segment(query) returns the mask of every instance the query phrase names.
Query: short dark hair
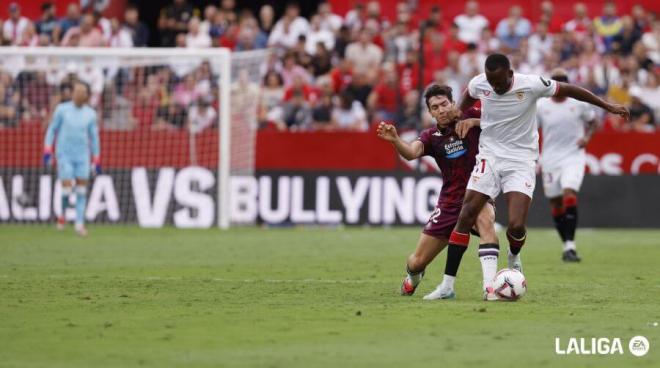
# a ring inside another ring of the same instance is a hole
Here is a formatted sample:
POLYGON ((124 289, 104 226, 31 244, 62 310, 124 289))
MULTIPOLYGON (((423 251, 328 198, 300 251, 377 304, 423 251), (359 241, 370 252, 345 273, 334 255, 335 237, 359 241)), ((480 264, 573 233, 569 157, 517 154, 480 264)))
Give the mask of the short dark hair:
POLYGON ((41 10, 42 12, 50 9, 54 6, 53 5, 51 2, 43 2, 41 6, 41 10))
POLYGON ((501 68, 508 70, 510 69, 510 62, 507 56, 499 53, 493 53, 495 54, 490 54, 487 58, 485 62, 485 67, 487 71, 493 72, 501 68))
POLYGON ((446 85, 433 84, 428 87, 424 93, 424 97, 427 107, 430 108, 429 101, 431 97, 440 96, 444 96, 451 102, 453 102, 452 92, 452 88, 446 85))

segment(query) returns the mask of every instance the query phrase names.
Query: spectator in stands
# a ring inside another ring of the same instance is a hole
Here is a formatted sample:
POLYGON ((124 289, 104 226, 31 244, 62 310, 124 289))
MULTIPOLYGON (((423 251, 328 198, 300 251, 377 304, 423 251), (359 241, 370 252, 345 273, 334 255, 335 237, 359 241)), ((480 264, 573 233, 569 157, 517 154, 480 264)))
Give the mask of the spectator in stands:
POLYGON ((335 46, 333 52, 339 59, 345 59, 346 51, 348 45, 352 42, 350 29, 346 25, 342 25, 335 39, 335 46))
POLYGON ((273 8, 270 4, 265 4, 260 8, 259 15, 259 24, 261 31, 269 37, 275 24, 275 13, 273 8))
POLYGON ((367 100, 372 90, 372 86, 369 82, 367 73, 365 72, 356 71, 353 75, 353 77, 350 84, 346 87, 345 91, 349 91, 356 101, 358 101, 363 107, 367 105, 367 100))
POLYGON ((655 123, 653 111, 645 104, 641 100, 642 97, 641 92, 637 87, 630 90, 631 98, 631 103, 629 107, 630 111, 630 121, 627 125, 625 121, 623 127, 623 131, 631 130, 639 132, 651 132, 655 131, 655 123))
POLYGON ((339 15, 332 13, 332 5, 327 1, 322 1, 318 6, 317 13, 320 23, 320 28, 332 32, 333 34, 338 32, 343 23, 343 19, 339 15))
POLYGON ((519 48, 520 40, 529 36, 531 32, 531 22, 522 16, 522 7, 515 5, 510 8, 508 17, 500 21, 496 29, 496 34, 502 43, 502 46, 509 50, 516 50, 519 48))
POLYGON ((174 94, 173 98, 175 103, 181 106, 186 108, 199 98, 201 94, 199 92, 196 87, 197 83, 194 73, 190 73, 184 77, 183 81, 176 86, 174 90, 174 94))
POLYGON ((489 25, 489 21, 483 16, 479 14, 479 6, 476 0, 468 0, 465 5, 465 13, 455 17, 454 22, 459 27, 458 38, 464 43, 477 43, 481 34, 483 29, 489 25))
POLYGON ((143 22, 139 20, 139 12, 138 8, 134 5, 128 5, 125 11, 124 16, 124 22, 123 26, 130 34, 132 38, 133 45, 136 47, 147 47, 149 40, 149 29, 143 22))
POLYGON ((204 8, 203 19, 200 23, 200 33, 210 34, 211 27, 213 23, 215 17, 218 12, 217 6, 210 4, 204 8))
POLYGON ((344 18, 344 26, 346 26, 348 31, 356 31, 362 28, 363 22, 367 17, 366 8, 362 2, 355 2, 354 8, 347 12, 344 18))
POLYGON ((444 20, 442 11, 439 5, 435 4, 430 7, 432 8, 426 21, 426 26, 431 27, 442 33, 446 32, 448 28, 448 23, 444 20))
POLYGON ((364 29, 359 34, 358 40, 348 45, 346 49, 346 59, 351 60, 355 72, 360 72, 367 73, 367 77, 370 83, 374 81, 377 77, 377 72, 383 59, 383 50, 373 42, 373 36, 368 30, 364 29))
POLYGON ((460 61, 460 55, 457 51, 452 51, 448 53, 447 61, 447 65, 440 74, 442 75, 446 83, 445 84, 451 87, 455 91, 462 91, 467 85, 471 76, 464 74, 459 63, 460 61))
POLYGON ((21 15, 21 10, 19 4, 15 2, 11 2, 8 7, 9 18, 4 21, 2 29, 4 39, 9 41, 10 44, 17 45, 22 44, 24 34, 26 29, 31 23, 29 19, 21 15))
POLYGON ((189 27, 190 19, 195 15, 195 11, 191 5, 185 0, 173 0, 173 3, 161 11, 158 22, 158 27, 161 37, 161 46, 168 47, 174 46, 178 34, 185 34, 189 27))
POLYGON ((312 121, 312 112, 310 104, 305 98, 302 91, 296 89, 289 100, 284 104, 283 111, 283 119, 288 129, 293 131, 304 130, 308 129, 312 121))
POLYGON ((19 92, 21 95, 23 115, 23 119, 29 121, 33 121, 36 119, 46 119, 49 111, 49 101, 53 92, 53 88, 48 83, 46 79, 46 73, 42 71, 31 73, 23 73, 25 76, 24 80, 19 83, 19 92))
POLYGON ((285 88, 283 101, 287 102, 291 100, 296 93, 301 93, 305 100, 312 106, 316 103, 320 95, 320 91, 312 84, 307 81, 301 76, 295 76, 291 85, 287 87, 285 84, 285 88))
POLYGON ((656 67, 653 62, 653 61, 649 56, 648 50, 642 42, 637 42, 633 47, 632 55, 635 57, 642 72, 645 73, 649 73, 654 71, 656 67))
POLYGON ((398 112, 400 104, 400 98, 398 88, 396 70, 393 64, 388 63, 383 66, 382 71, 383 74, 379 81, 374 87, 369 96, 367 102, 368 111, 374 116, 372 120, 377 122, 384 121, 393 122, 398 120, 399 116, 398 112))
POLYGON ((331 71, 332 67, 332 55, 323 42, 318 42, 316 46, 316 51, 314 55, 311 60, 311 65, 313 72, 314 77, 319 77, 327 74, 331 71))
POLYGON ((321 19, 319 15, 315 15, 311 17, 310 28, 310 32, 306 36, 305 51, 312 56, 316 54, 317 47, 317 43, 322 42, 326 48, 324 49, 331 50, 334 48, 335 39, 333 31, 320 27, 322 26, 321 19))
POLYGON ((616 3, 612 1, 605 3, 602 15, 594 19, 594 26, 597 33, 602 39, 607 52, 611 52, 614 39, 622 30, 623 24, 622 20, 618 17, 616 3))
POLYGON ((487 55, 496 52, 500 51, 500 42, 497 38, 493 36, 493 32, 486 26, 482 31, 481 37, 477 45, 480 52, 487 55))
POLYGON ((191 134, 197 134, 210 127, 214 126, 217 121, 217 113, 215 109, 211 104, 212 100, 212 96, 199 97, 196 103, 189 108, 188 113, 188 128, 191 134))
POLYGON ((39 45, 39 37, 37 34, 34 24, 30 22, 24 30, 22 35, 20 38, 21 41, 15 45, 25 47, 34 47, 39 45))
POLYGON ((131 34, 129 30, 121 26, 120 21, 116 18, 111 19, 111 34, 108 46, 113 47, 119 47, 124 48, 133 47, 133 39, 131 34))
POLYGON ((6 73, 0 73, 0 128, 13 127, 18 124, 20 115, 20 92, 12 87, 13 82, 11 76, 6 73))
POLYGON ((538 23, 536 26, 536 32, 529 37, 528 42, 527 62, 533 66, 540 64, 544 58, 551 52, 554 44, 554 36, 548 33, 547 25, 544 23, 538 23))
MULTIPOLYGON (((420 108, 420 96, 418 90, 413 90, 403 97, 403 107, 401 116, 396 123, 397 129, 402 132, 416 130, 421 127, 419 114, 420 108)), ((432 119, 427 109, 423 110, 422 120, 426 117, 428 122, 432 119)), ((425 127, 430 127, 433 125, 430 124, 425 127)))
POLYGON ((322 131, 328 131, 333 129, 332 120, 332 111, 334 107, 334 96, 332 82, 328 76, 326 76, 319 78, 318 85, 321 95, 319 99, 312 110, 312 117, 311 130, 322 131))
POLYGON ((260 96, 260 100, 258 113, 260 125, 261 128, 265 128, 270 125, 271 125, 280 130, 286 130, 286 125, 283 120, 283 110, 282 105, 284 98, 284 90, 282 78, 276 71, 270 70, 265 74, 262 90, 260 96))
POLYGON ((643 34, 641 41, 644 46, 648 51, 648 56, 656 65, 660 65, 660 19, 656 19, 652 24, 651 29, 643 34))
POLYGON ((36 31, 39 36, 44 35, 48 36, 54 43, 59 44, 61 28, 60 27, 59 22, 56 17, 56 9, 54 4, 50 2, 46 2, 41 5, 41 11, 42 13, 40 19, 36 23, 36 31))
POLYGON ((546 25, 548 33, 553 34, 561 32, 562 28, 562 23, 560 19, 555 15, 554 10, 554 6, 552 2, 553 1, 545 0, 541 2, 541 15, 538 23, 543 23, 546 25))
POLYGON ((101 31, 95 27, 94 20, 94 16, 91 14, 85 14, 82 18, 79 26, 70 28, 64 36, 62 42, 63 46, 97 47, 105 46, 106 44, 101 31))
POLYGON ((268 36, 261 30, 255 17, 250 12, 249 16, 244 17, 240 20, 237 38, 237 43, 235 49, 237 51, 245 51, 266 48, 267 46, 268 36))
POLYGON ((650 28, 651 24, 651 18, 642 5, 637 4, 632 6, 631 12, 631 16, 635 25, 637 32, 641 34, 645 31, 650 28))
POLYGON ((460 73, 470 79, 474 76, 484 72, 484 67, 486 59, 486 55, 480 52, 475 44, 471 43, 472 44, 468 44, 466 52, 460 55, 458 62, 460 73))
POLYGON ((96 28, 100 30, 104 40, 106 46, 108 44, 111 36, 112 30, 111 21, 107 18, 99 11, 95 11, 92 13, 94 21, 93 23, 96 28))
POLYGON ((103 129, 114 130, 130 130, 136 128, 136 120, 133 116, 133 105, 131 101, 118 92, 118 91, 113 84, 109 84, 103 92, 103 97, 101 126, 103 129))
POLYGON ((191 48, 206 48, 211 47, 212 42, 210 37, 208 33, 204 33, 200 31, 200 19, 196 17, 192 17, 189 22, 188 29, 189 30, 186 36, 186 47, 191 48))
POLYGON ((579 2, 574 5, 574 18, 564 24, 564 30, 573 33, 578 40, 584 38, 587 33, 591 28, 592 24, 591 18, 589 18, 586 5, 583 3, 579 2))
POLYGON ((72 28, 80 26, 81 17, 80 6, 76 3, 70 3, 67 7, 66 16, 60 20, 60 35, 64 35, 72 28))
POLYGON ((354 96, 348 91, 343 91, 339 97, 339 103, 333 108, 332 115, 332 123, 335 128, 339 130, 362 131, 368 131, 368 125, 366 112, 360 102, 356 100, 354 96))
POLYGON ((636 28, 633 18, 629 16, 623 16, 622 19, 622 31, 618 34, 613 37, 612 42, 612 51, 620 54, 626 56, 631 54, 633 49, 634 44, 641 39, 641 31, 636 28))
POLYGON ((291 86, 293 84, 295 77, 299 76, 307 83, 311 82, 312 78, 310 74, 301 66, 296 63, 296 58, 294 53, 290 52, 285 55, 282 69, 281 74, 284 82, 284 86, 287 87, 291 86))
POLYGON ((448 35, 445 40, 444 48, 447 52, 451 51, 455 51, 461 53, 465 52, 467 48, 467 44, 463 42, 460 38, 460 30, 458 25, 454 23, 450 26, 448 35))
POLYGON ((638 87, 632 87, 631 89, 636 88, 639 92, 640 100, 650 108, 653 112, 654 117, 659 120, 660 116, 660 78, 657 72, 653 72, 648 74, 646 81, 646 83, 638 87))
POLYGON ((300 16, 300 9, 297 3, 289 3, 286 7, 285 13, 281 19, 276 23, 269 37, 268 44, 270 46, 286 49, 293 47, 296 43, 300 35, 306 35, 309 31, 309 24, 307 20, 300 16))

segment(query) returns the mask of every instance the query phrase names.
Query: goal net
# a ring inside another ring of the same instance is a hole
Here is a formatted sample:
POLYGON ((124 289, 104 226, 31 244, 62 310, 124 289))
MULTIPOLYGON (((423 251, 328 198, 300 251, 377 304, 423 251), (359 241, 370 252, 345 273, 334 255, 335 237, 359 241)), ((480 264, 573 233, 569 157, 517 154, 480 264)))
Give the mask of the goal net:
MULTIPOLYGON (((45 131, 57 104, 71 99, 72 85, 77 81, 85 82, 91 89, 89 104, 96 110, 101 142, 102 174, 90 178, 86 221, 94 223, 133 223, 143 227, 158 227, 170 224, 179 227, 227 227, 233 222, 246 220, 231 218, 231 176, 253 176, 258 103, 263 65, 269 55, 267 50, 233 53, 226 49, 162 49, 0 48, 0 197, 0 221, 19 223, 50 223, 61 213, 61 187, 54 167, 44 167, 42 160, 45 131)), ((65 215, 70 221, 75 216, 73 208, 65 209, 65 215)), ((76 201, 73 194, 69 203, 76 201)))

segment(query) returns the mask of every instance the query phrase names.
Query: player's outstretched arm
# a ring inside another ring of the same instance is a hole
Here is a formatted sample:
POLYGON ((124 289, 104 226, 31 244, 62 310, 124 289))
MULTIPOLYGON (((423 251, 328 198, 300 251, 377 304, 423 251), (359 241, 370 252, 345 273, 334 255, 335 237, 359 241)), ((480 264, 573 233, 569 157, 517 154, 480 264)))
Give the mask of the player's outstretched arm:
POLYGON ((597 96, 588 90, 578 86, 561 82, 557 82, 559 86, 558 90, 555 96, 558 97, 567 97, 572 98, 597 106, 613 114, 619 115, 623 117, 628 121, 630 117, 630 111, 624 106, 619 104, 611 103, 597 96))
POLYGON ((421 141, 416 141, 409 143, 404 141, 399 137, 395 127, 391 124, 381 122, 377 129, 377 133, 378 137, 391 143, 402 157, 408 160, 413 160, 423 156, 424 146, 421 141))
POLYGON ((53 151, 53 146, 55 137, 61 126, 62 122, 62 114, 61 110, 58 105, 53 115, 53 118, 49 125, 47 129, 46 134, 44 141, 43 160, 45 166, 49 166, 51 163, 53 151))

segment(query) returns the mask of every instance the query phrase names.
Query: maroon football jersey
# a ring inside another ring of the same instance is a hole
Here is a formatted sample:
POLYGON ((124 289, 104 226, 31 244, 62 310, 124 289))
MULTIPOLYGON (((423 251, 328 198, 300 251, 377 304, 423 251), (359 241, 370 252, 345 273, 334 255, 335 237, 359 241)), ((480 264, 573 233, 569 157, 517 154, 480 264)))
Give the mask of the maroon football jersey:
MULTIPOLYGON (((466 137, 462 139, 455 133, 455 123, 450 126, 441 130, 436 127, 423 130, 418 139, 424 144, 424 156, 428 155, 433 157, 441 170, 443 183, 437 206, 442 209, 456 209, 462 206, 467 184, 475 164, 481 128, 475 127, 470 129, 466 137)), ((480 117, 472 112, 465 116, 472 117, 480 117)))

